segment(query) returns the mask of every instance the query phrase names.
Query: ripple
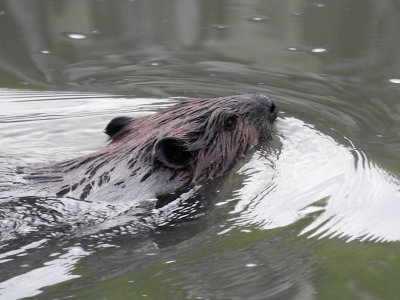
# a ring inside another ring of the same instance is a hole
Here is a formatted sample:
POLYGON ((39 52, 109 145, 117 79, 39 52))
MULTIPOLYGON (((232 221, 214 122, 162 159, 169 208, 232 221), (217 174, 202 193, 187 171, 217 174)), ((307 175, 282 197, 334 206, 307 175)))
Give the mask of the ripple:
POLYGON ((266 157, 259 155, 254 157, 250 163, 241 169, 240 173, 247 176, 244 187, 237 191, 239 200, 235 210, 240 215, 236 221, 241 225, 251 223, 257 224, 266 230, 290 225, 301 219, 314 214, 316 219, 300 232, 311 237, 345 237, 349 241, 354 239, 384 241, 400 241, 400 223, 397 214, 400 208, 400 181, 370 161, 363 152, 350 145, 344 146, 301 121, 293 118, 280 119, 277 125, 279 140, 282 145, 277 155, 266 157))
POLYGON ((10 164, 22 166, 33 163, 50 163, 49 159, 51 156, 52 162, 64 160, 89 153, 97 149, 107 141, 106 135, 102 132, 108 122, 114 117, 120 115, 140 116, 152 113, 179 101, 178 99, 131 98, 115 95, 95 93, 59 92, 47 91, 18 91, 7 89, 0 89, 0 100, 4 106, 0 114, 0 122, 2 146, 0 152, 3 157, 7 157, 10 164), (82 120, 86 120, 83 127, 82 120))
MULTIPOLYGON (((318 214, 318 218, 304 230, 303 234, 321 237, 345 236, 349 239, 356 238, 396 240, 400 237, 386 225, 382 225, 385 212, 372 216, 379 211, 378 203, 385 203, 388 210, 398 207, 393 199, 398 199, 398 179, 371 162, 358 147, 367 144, 366 139, 351 131, 360 128, 369 128, 368 132, 378 140, 367 140, 372 146, 392 145, 394 149, 398 143, 397 132, 387 132, 386 122, 393 122, 397 116, 395 112, 388 110, 384 102, 365 101, 364 106, 355 111, 347 101, 340 97, 343 83, 333 79, 329 81, 317 76, 299 76, 292 74, 275 73, 273 77, 268 77, 268 86, 259 85, 251 91, 270 94, 281 110, 281 116, 278 120, 276 137, 271 156, 258 152, 240 173, 247 176, 243 188, 235 192, 238 203, 235 212, 240 214, 239 223, 253 221, 263 228, 274 228, 291 224, 312 214, 318 214), (353 223, 356 219, 365 222, 360 228, 342 225, 353 223), (311 126, 304 121, 311 117, 315 123, 311 126), (373 211, 366 211, 362 204, 367 204, 373 211), (386 200, 376 202, 381 194, 386 200), (342 206, 349 201, 353 206, 342 206), (312 86, 313 94, 308 92, 312 86), (383 120, 380 115, 387 115, 383 120), (361 194, 366 198, 360 200, 361 194)), ((148 114, 176 103, 182 99, 131 98, 106 94, 67 92, 18 91, 1 89, 0 98, 4 105, 0 118, 3 145, 0 151, 10 167, 31 164, 47 164, 51 161, 60 161, 90 153, 107 140, 101 131, 113 116, 126 114, 133 116, 148 114)), ((94 221, 112 219, 114 221, 104 223, 104 228, 94 228, 94 232, 127 223, 125 219, 119 216, 131 208, 95 206, 99 214, 86 215, 92 208, 83 204, 75 218, 76 210, 67 202, 60 206, 51 207, 52 201, 40 199, 33 203, 21 202, 16 211, 4 204, 1 211, 5 214, 15 214, 16 224, 4 224, 11 239, 14 233, 39 231, 40 226, 55 226, 78 223, 82 216, 94 221), (49 215, 57 217, 53 222, 49 219, 49 215), (40 223, 31 223, 32 217, 40 223), (12 227, 19 229, 13 233, 12 227)), ((225 73, 237 74, 235 80, 246 86, 249 70, 240 64, 209 61, 201 64, 203 71, 219 76, 211 86, 211 94, 216 92, 213 88, 224 90, 225 73)), ((176 215, 179 203, 171 208, 154 212, 154 216, 146 221, 151 227, 170 222, 176 215)), ((2 200, 27 196, 5 189, 2 200)), ((209 82, 198 78, 182 78, 182 84, 191 80, 205 88, 209 82)), ((8 171, 1 174, 4 182, 14 182, 8 171)), ((222 207, 232 199, 222 199, 217 205, 222 207)), ((165 79, 158 84, 170 84, 165 79)), ((192 207, 191 214, 195 214, 196 207, 192 207)), ((230 232, 225 229, 222 234, 230 232)))
POLYGON ((45 265, 33 269, 23 274, 15 276, 7 280, 0 283, 1 295, 3 299, 19 299, 27 297, 31 297, 42 293, 41 288, 76 278, 81 277, 81 275, 71 274, 71 270, 81 258, 90 254, 90 253, 84 250, 80 247, 71 247, 66 253, 55 259, 47 261, 45 265), (22 285, 25 288, 21 288, 22 285))

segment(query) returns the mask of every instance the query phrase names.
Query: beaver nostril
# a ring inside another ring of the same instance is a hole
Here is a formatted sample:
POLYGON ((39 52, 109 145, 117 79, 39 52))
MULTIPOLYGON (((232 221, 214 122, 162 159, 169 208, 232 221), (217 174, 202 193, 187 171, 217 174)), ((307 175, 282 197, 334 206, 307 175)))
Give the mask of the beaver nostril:
POLYGON ((270 106, 270 111, 271 113, 275 113, 277 109, 275 104, 272 102, 270 106))
POLYGON ((278 110, 275 104, 272 102, 269 109, 269 115, 271 122, 274 122, 276 120, 278 112, 278 110))

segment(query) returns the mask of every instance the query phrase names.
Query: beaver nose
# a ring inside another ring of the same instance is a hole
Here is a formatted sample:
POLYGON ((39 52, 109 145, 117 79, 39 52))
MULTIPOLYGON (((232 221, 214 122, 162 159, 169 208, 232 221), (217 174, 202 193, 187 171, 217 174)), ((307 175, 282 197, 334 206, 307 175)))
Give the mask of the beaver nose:
POLYGON ((255 96, 254 94, 255 99, 261 103, 269 107, 272 105, 273 105, 273 103, 268 96, 260 94, 256 94, 255 96))
POLYGON ((259 94, 255 94, 255 99, 261 103, 269 108, 269 111, 274 121, 277 115, 277 111, 278 111, 276 106, 268 96, 259 94))

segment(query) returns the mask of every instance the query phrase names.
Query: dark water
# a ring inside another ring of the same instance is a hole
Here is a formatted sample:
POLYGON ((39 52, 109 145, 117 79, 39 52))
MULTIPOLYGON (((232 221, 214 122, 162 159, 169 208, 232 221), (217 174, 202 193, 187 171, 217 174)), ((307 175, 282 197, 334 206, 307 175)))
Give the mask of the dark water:
POLYGON ((400 218, 400 37, 400 3, 396 1, 224 1, 177 0, 173 1, 32 1, 1 0, 0 9, 0 299, 398 299, 400 295, 400 218), (109 120, 118 115, 136 116, 150 114, 179 102, 184 97, 214 97, 246 93, 268 94, 278 105, 280 112, 271 142, 247 157, 223 180, 184 195, 164 208, 145 213, 130 203, 85 202, 51 196, 24 181, 22 168, 33 168, 87 154, 105 145, 106 138, 102 131, 109 120), (202 198, 200 202, 186 200, 202 198))

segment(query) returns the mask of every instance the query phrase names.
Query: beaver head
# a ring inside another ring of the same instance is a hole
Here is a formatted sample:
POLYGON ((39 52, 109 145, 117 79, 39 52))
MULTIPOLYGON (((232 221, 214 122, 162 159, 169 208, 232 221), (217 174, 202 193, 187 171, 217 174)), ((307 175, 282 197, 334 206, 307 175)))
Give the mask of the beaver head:
POLYGON ((169 193, 181 188, 195 185, 226 174, 238 159, 244 156, 248 150, 269 137, 277 114, 276 106, 267 96, 254 94, 225 97, 213 99, 196 99, 186 100, 176 105, 152 115, 135 118, 119 117, 112 120, 105 129, 111 141, 106 147, 93 154, 61 163, 46 169, 46 172, 52 173, 59 181, 59 196, 66 195, 83 199, 88 197, 114 199, 125 199, 149 198, 169 193))

